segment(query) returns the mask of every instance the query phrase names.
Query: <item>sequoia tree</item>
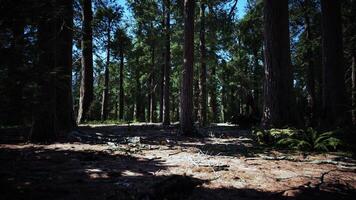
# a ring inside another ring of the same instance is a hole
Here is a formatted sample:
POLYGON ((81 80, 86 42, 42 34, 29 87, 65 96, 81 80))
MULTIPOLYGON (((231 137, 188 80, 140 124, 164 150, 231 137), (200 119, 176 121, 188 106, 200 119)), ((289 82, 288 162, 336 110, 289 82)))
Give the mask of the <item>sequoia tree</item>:
POLYGON ((297 122, 295 110, 295 101, 293 93, 293 72, 291 64, 290 47, 289 24, 288 18, 289 14, 288 7, 288 1, 280 1, 264 0, 264 43, 265 47, 264 51, 265 57, 264 95, 262 125, 266 127, 281 127, 286 125, 293 124, 297 122))
POLYGON ((193 108, 193 75, 194 53, 194 18, 195 0, 185 0, 184 3, 184 64, 182 72, 181 98, 180 104, 181 108, 180 115, 180 123, 182 134, 187 135, 193 135, 193 118, 192 114, 193 108))
POLYGON ((323 86, 322 109, 322 124, 324 128, 335 128, 336 126, 344 124, 347 120, 347 103, 344 78, 345 74, 345 68, 343 62, 342 30, 341 17, 341 1, 321 0, 322 18, 322 54, 323 76, 323 86))

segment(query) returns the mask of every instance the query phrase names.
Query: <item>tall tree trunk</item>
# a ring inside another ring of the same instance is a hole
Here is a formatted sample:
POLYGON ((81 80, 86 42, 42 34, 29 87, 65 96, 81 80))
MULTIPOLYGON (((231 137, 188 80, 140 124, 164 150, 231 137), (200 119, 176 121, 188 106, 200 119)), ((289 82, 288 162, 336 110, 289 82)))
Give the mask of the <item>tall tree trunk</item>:
MULTIPOLYGON (((193 89, 193 122, 195 122, 199 120, 198 117, 200 108, 199 107, 200 103, 198 102, 200 101, 199 94, 200 94, 199 87, 199 77, 193 77, 194 88, 193 89)), ((195 69, 192 71, 196 71, 193 73, 197 73, 197 71, 195 69)))
POLYGON ((57 78, 56 83, 57 91, 56 96, 57 94, 57 110, 58 128, 60 135, 65 137, 68 133, 75 125, 76 121, 74 115, 72 95, 72 61, 73 27, 73 0, 68 0, 64 1, 60 0, 56 0, 56 7, 60 14, 56 13, 55 12, 55 16, 58 17, 56 21, 56 27, 57 31, 56 36, 56 42, 55 61, 57 72, 57 78))
POLYGON ((195 0, 185 0, 184 3, 184 65, 182 73, 182 79, 181 100, 180 123, 182 134, 187 135, 193 135, 193 121, 192 117, 193 105, 193 75, 194 53, 194 16, 195 0))
POLYGON ((292 84, 293 77, 290 54, 289 24, 288 15, 288 1, 280 1, 264 0, 264 20, 265 58, 264 98, 263 113, 262 123, 264 127, 282 127, 286 125, 292 125, 297 123, 298 121, 296 116, 295 101, 293 93, 293 82, 292 84))
POLYGON ((104 77, 104 87, 102 95, 102 99, 101 116, 101 120, 103 121, 107 119, 108 112, 109 90, 109 72, 110 58, 110 54, 111 36, 111 28, 110 21, 108 22, 107 37, 107 55, 105 68, 104 77))
POLYGON ((255 81, 253 83, 254 92, 253 93, 255 111, 256 112, 252 113, 253 117, 259 117, 260 115, 260 110, 259 105, 260 93, 261 89, 259 82, 256 80, 260 79, 258 77, 258 70, 260 66, 259 63, 258 53, 258 49, 255 49, 253 54, 254 60, 254 77, 255 81))
POLYGON ((119 120, 123 120, 124 112, 124 89, 123 85, 124 77, 124 59, 123 46, 120 47, 120 53, 119 51, 120 57, 120 67, 119 71, 120 75, 119 80, 119 120))
POLYGON ((72 50, 72 31, 73 9, 73 0, 66 1, 52 0, 43 3, 43 9, 44 13, 42 13, 38 28, 39 64, 40 77, 39 82, 39 106, 33 118, 33 124, 30 136, 30 141, 45 143, 55 141, 58 137, 66 135, 73 127, 75 122, 74 118, 72 105, 71 82, 72 50))
POLYGON ((200 74, 199 89, 200 93, 199 95, 200 99, 200 103, 199 108, 200 108, 199 113, 199 120, 200 122, 204 127, 207 123, 207 86, 206 82, 207 76, 206 57, 205 32, 205 10, 206 6, 204 2, 202 2, 200 6, 200 55, 201 53, 200 62, 201 66, 200 70, 200 74))
POLYGON ((354 65, 356 65, 355 61, 356 63, 355 53, 353 53, 352 60, 352 77, 351 75, 352 83, 352 121, 354 126, 356 126, 356 66, 354 65))
MULTIPOLYGON (((163 122, 163 116, 164 100, 164 78, 165 64, 164 61, 161 65, 160 86, 160 105, 159 118, 159 122, 163 122)), ((162 60, 166 59, 165 58, 165 53, 162 53, 162 60)))
POLYGON ((83 37, 81 42, 82 52, 81 80, 80 91, 79 109, 78 110, 77 123, 81 123, 83 120, 88 119, 89 110, 93 100, 93 64, 92 41, 92 14, 93 16, 92 9, 92 4, 91 0, 83 0, 83 12, 82 16, 83 20, 83 26, 82 31, 83 37))
POLYGON ((344 125, 348 121, 347 112, 347 105, 345 85, 344 79, 345 71, 343 60, 342 32, 341 15, 341 1, 321 0, 322 16, 322 45, 323 79, 323 98, 322 125, 324 129, 334 128, 340 125, 344 125))
POLYGON ((308 112, 307 114, 309 126, 314 126, 315 124, 315 120, 316 110, 315 108, 316 104, 315 79, 315 71, 314 67, 312 51, 311 48, 313 39, 311 34, 310 19, 309 13, 308 11, 310 8, 310 0, 306 0, 304 3, 303 8, 305 28, 306 33, 307 47, 305 58, 307 59, 307 84, 306 84, 308 96, 307 98, 308 104, 308 112))
MULTIPOLYGON (((140 122, 144 122, 145 120, 145 109, 143 104, 142 91, 140 77, 140 72, 138 67, 136 70, 135 80, 136 78, 136 111, 135 116, 136 120, 140 122)), ((138 61, 137 64, 139 63, 138 61)))
POLYGON ((52 15, 54 11, 53 1, 47 1, 43 3, 41 16, 38 27, 38 40, 39 58, 38 69, 39 73, 38 85, 39 87, 38 104, 33 117, 33 122, 30 135, 30 141, 37 143, 47 143, 52 142, 56 140, 58 136, 57 124, 56 115, 56 90, 54 78, 55 78, 54 69, 54 47, 52 40, 56 33, 55 28, 55 21, 52 15))
POLYGON ((219 118, 218 120, 219 117, 217 101, 216 86, 216 68, 215 64, 217 64, 218 63, 214 63, 211 67, 211 80, 210 97, 210 102, 212 121, 214 122, 218 122, 219 118))
POLYGON ((171 33, 170 28, 170 0, 165 0, 166 6, 166 33, 165 46, 166 44, 165 51, 165 59, 164 80, 164 90, 163 95, 164 93, 163 104, 163 125, 169 125, 170 123, 170 79, 171 63, 170 36, 171 33))
POLYGON ((151 66, 150 81, 149 88, 150 86, 149 101, 149 121, 151 122, 155 122, 156 120, 156 104, 155 89, 156 91, 155 84, 155 72, 156 74, 155 67, 155 48, 154 43, 152 43, 151 52, 151 66))

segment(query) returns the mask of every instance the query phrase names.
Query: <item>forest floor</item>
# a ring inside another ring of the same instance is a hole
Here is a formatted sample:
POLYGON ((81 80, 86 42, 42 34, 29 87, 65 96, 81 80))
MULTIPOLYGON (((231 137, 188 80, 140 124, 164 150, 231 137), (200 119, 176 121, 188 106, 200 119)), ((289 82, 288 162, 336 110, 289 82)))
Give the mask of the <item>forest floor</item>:
POLYGON ((92 125, 80 126, 78 130, 72 132, 68 141, 49 145, 39 145, 23 143, 28 130, 10 129, 2 129, 0 135, 0 199, 82 199, 97 200, 140 199, 144 200, 163 199, 306 199, 354 199, 356 194, 356 160, 337 153, 320 154, 299 152, 283 151, 260 146, 253 142, 250 131, 240 130, 233 126, 216 126, 201 130, 208 136, 200 138, 190 138, 178 136, 176 126, 163 127, 157 124, 132 124, 130 125, 92 125))

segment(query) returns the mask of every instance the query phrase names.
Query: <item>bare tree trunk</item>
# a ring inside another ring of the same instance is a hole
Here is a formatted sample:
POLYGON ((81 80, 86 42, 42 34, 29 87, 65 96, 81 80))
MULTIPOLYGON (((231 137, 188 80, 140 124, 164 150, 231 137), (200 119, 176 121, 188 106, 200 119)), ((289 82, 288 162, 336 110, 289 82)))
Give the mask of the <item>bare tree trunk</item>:
POLYGON ((72 32, 73 8, 73 1, 59 1, 52 0, 43 3, 43 12, 39 24, 38 31, 39 35, 38 43, 40 52, 39 57, 40 78, 39 79, 39 106, 33 118, 33 124, 30 136, 30 141, 44 143, 53 142, 61 136, 65 136, 73 127, 75 123, 72 105, 71 80, 72 52, 72 32))
POLYGON ((355 57, 355 53, 353 53, 352 60, 352 120, 354 127, 356 124, 356 69, 355 64, 356 60, 355 57))
POLYGON ((56 90, 54 78, 55 78, 54 69, 54 52, 55 47, 51 41, 55 36, 56 32, 55 27, 55 21, 52 17, 54 10, 53 1, 48 1, 43 3, 42 11, 41 16, 38 27, 38 40, 39 56, 38 71, 40 72, 38 85, 39 87, 38 104, 33 117, 33 122, 30 135, 30 141, 37 143, 46 143, 53 142, 57 139, 58 135, 56 113, 56 90))
MULTIPOLYGON (((194 86, 193 91, 193 122, 195 122, 199 120, 198 118, 199 110, 200 110, 199 105, 200 105, 199 100, 200 102, 199 93, 200 95, 199 86, 199 77, 193 77, 193 82, 194 86)), ((192 70, 195 71, 195 70, 196 69, 192 70)), ((196 73, 198 72, 193 72, 196 73)))
POLYGON ((166 0, 166 36, 165 45, 166 43, 165 52, 165 60, 164 81, 164 93, 163 91, 164 96, 163 101, 163 125, 169 125, 170 123, 170 79, 171 63, 170 36, 171 33, 170 28, 170 0, 166 0))
POLYGON ((136 120, 140 122, 144 122, 145 120, 145 109, 143 103, 142 91, 140 79, 140 72, 138 67, 136 70, 135 80, 136 78, 136 116, 136 120))
POLYGON ((151 66, 150 81, 149 85, 150 89, 149 98, 149 121, 151 122, 155 122, 156 120, 156 104, 155 89, 156 91, 155 84, 155 48, 154 44, 152 44, 151 51, 151 66))
POLYGON ((305 57, 307 60, 307 84, 306 84, 308 96, 307 98, 308 104, 308 111, 307 116, 309 120, 309 126, 314 126, 315 124, 315 120, 316 110, 315 108, 317 104, 315 98, 316 98, 315 85, 315 73, 314 64, 312 60, 313 57, 311 48, 311 44, 313 40, 311 33, 310 20, 309 13, 308 11, 310 7, 310 0, 306 0, 302 6, 303 6, 304 19, 306 35, 307 43, 308 43, 305 57))
POLYGON ((215 64, 217 63, 214 63, 211 67, 211 80, 210 97, 210 104, 212 117, 212 121, 214 122, 218 122, 219 118, 218 120, 219 117, 217 101, 216 86, 216 68, 215 64))
POLYGON ((65 1, 57 0, 56 3, 56 8, 59 11, 54 15, 57 17, 56 24, 57 27, 56 40, 55 62, 57 71, 57 78, 56 82, 57 92, 56 91, 57 99, 57 110, 58 128, 60 135, 66 137, 69 132, 75 125, 76 121, 74 115, 72 95, 72 57, 73 19, 73 0, 69 0, 65 1), (58 12, 60 13, 58 17, 58 12))
POLYGON ((108 24, 107 35, 107 55, 105 68, 104 77, 104 87, 102 95, 102 99, 101 116, 101 120, 104 121, 107 119, 108 112, 108 108, 109 94, 108 96, 109 90, 109 74, 110 56, 110 50, 111 40, 110 42, 111 37, 110 35, 111 33, 110 20, 108 24))
POLYGON ((193 75, 194 53, 194 16, 195 0, 185 0, 184 3, 184 65, 182 75, 181 103, 180 119, 180 123, 182 134, 187 135, 193 135, 193 121, 192 117, 193 105, 193 75))
POLYGON ((119 80, 119 120, 123 120, 124 112, 124 89, 123 85, 124 77, 124 60, 123 47, 120 47, 120 53, 119 51, 120 57, 120 67, 119 71, 120 75, 119 80))
POLYGON ((347 105, 345 85, 344 79, 345 71, 343 60, 342 32, 341 15, 341 2, 337 1, 321 0, 322 16, 322 44, 323 78, 323 97, 322 126, 326 129, 335 128, 340 125, 345 125, 348 119, 347 114, 347 105))
POLYGON ((286 125, 292 125, 298 123, 295 106, 295 101, 293 93, 293 77, 290 54, 290 48, 288 10, 288 1, 278 1, 264 0, 264 17, 265 23, 264 27, 265 51, 265 68, 264 91, 264 99, 262 123, 264 127, 282 127, 286 125))
POLYGON ((201 58, 200 63, 201 61, 199 88, 200 93, 199 95, 200 99, 199 112, 199 120, 203 127, 207 124, 207 86, 206 82, 207 76, 206 57, 205 32, 205 9, 206 7, 203 1, 200 6, 200 48, 201 58))
POLYGON ((82 30, 83 34, 81 43, 82 51, 82 60, 81 77, 80 94, 79 107, 77 119, 77 123, 81 123, 84 120, 88 118, 88 113, 93 100, 93 65, 92 42, 92 25, 91 27, 92 19, 92 4, 91 0, 83 0, 83 15, 82 13, 83 21, 83 26, 82 30))
MULTIPOLYGON (((159 118, 159 122, 163 122, 163 116, 164 100, 164 77, 165 65, 163 62, 161 66, 160 87, 160 100, 159 104, 160 102, 159 118)), ((166 59, 165 58, 165 54, 163 52, 162 54, 162 60, 166 59)))

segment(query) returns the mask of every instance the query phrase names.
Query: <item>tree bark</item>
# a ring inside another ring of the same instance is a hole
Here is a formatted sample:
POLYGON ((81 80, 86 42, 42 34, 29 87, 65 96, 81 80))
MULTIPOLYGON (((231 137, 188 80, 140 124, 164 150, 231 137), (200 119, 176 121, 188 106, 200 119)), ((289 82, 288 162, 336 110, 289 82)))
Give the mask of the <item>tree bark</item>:
POLYGON ((181 103, 180 123, 182 134, 187 135, 193 135, 193 121, 192 117, 193 103, 193 75, 194 53, 194 16, 195 0, 185 0, 184 3, 184 65, 182 75, 181 103))
POLYGON ((264 50, 265 58, 264 96, 262 125, 267 128, 270 127, 282 127, 286 125, 295 125, 298 121, 296 116, 295 101, 293 91, 293 77, 290 54, 290 47, 288 11, 288 1, 280 1, 264 0, 264 29, 265 51, 264 50))
POLYGON ((307 83, 306 85, 308 97, 307 96, 308 106, 308 110, 307 114, 309 126, 315 126, 316 105, 315 78, 315 71, 314 67, 312 50, 311 48, 313 39, 311 34, 310 19, 309 13, 308 11, 310 8, 310 0, 305 0, 304 4, 302 5, 304 9, 303 8, 304 18, 305 28, 307 44, 307 48, 306 52, 305 59, 307 59, 307 83))
POLYGON ((151 52, 151 66, 150 81, 149 85, 150 89, 149 94, 149 121, 151 122, 155 122, 156 120, 156 106, 155 87, 155 48, 154 43, 152 43, 151 52))
MULTIPOLYGON (((144 122, 145 120, 145 109, 143 103, 142 93, 141 89, 140 72, 139 68, 136 68, 135 76, 136 82, 136 111, 135 116, 136 120, 140 122, 144 122)), ((139 64, 138 60, 137 63, 138 64, 139 64)))
POLYGON ((123 120, 124 112, 124 89, 123 85, 124 77, 124 62, 123 43, 123 41, 119 51, 120 61, 120 67, 119 71, 120 75, 119 80, 119 120, 123 120))
POLYGON ((356 126, 356 70, 355 61, 356 63, 355 53, 353 53, 352 60, 352 79, 351 77, 352 81, 352 121, 354 126, 356 126))
POLYGON ((102 99, 101 116, 101 120, 104 121, 107 119, 108 112, 109 90, 109 72, 110 58, 110 54, 111 36, 111 23, 109 19, 107 30, 107 55, 105 68, 104 77, 104 87, 102 95, 102 99))
POLYGON ((48 1, 43 3, 42 10, 45 10, 46 12, 41 13, 41 16, 38 27, 38 42, 39 56, 38 71, 40 72, 38 82, 39 91, 38 100, 38 104, 33 117, 33 122, 30 134, 29 141, 36 143, 46 143, 53 142, 57 139, 58 135, 56 115, 56 88, 54 84, 55 73, 53 72, 54 64, 54 46, 51 40, 52 40, 55 35, 55 22, 52 16, 53 11, 54 13, 53 1, 48 1))
MULTIPOLYGON (((163 124, 163 116, 164 100, 164 84, 165 64, 164 61, 161 65, 161 69, 160 72, 161 70, 160 81, 160 100, 159 104, 160 102, 159 118, 159 122, 162 122, 163 124)), ((165 53, 162 53, 162 60, 165 60, 165 53)))
POLYGON ((200 6, 200 55, 201 53, 200 62, 201 62, 199 87, 200 95, 199 93, 200 98, 199 113, 199 120, 203 127, 207 124, 207 86, 206 82, 207 76, 206 57, 205 32, 205 10, 206 6, 204 2, 202 2, 200 6))
POLYGON ((89 110, 93 100, 93 64, 92 41, 92 14, 93 16, 92 9, 92 4, 91 0, 83 0, 83 12, 82 16, 83 20, 82 37, 81 45, 82 49, 82 60, 80 94, 79 107, 78 112, 77 123, 79 124, 84 120, 88 119, 89 110))
POLYGON ((216 86, 216 68, 215 64, 217 64, 218 63, 214 63, 211 67, 211 80, 210 97, 210 102, 212 121, 214 122, 218 122, 219 118, 218 120, 219 117, 217 101, 216 86))
POLYGON ((165 23, 166 29, 165 50, 165 58, 164 79, 164 90, 163 95, 164 93, 163 104, 163 125, 169 125, 170 123, 170 84, 171 58, 170 41, 171 43, 170 34, 171 34, 170 27, 170 0, 165 0, 166 6, 166 25, 165 23))
POLYGON ((338 126, 347 124, 347 105, 345 85, 344 79, 345 71, 343 60, 342 32, 341 15, 341 2, 337 1, 321 0, 322 16, 322 54, 323 76, 323 95, 322 124, 323 128, 328 129, 336 128, 338 126))
POLYGON ((64 1, 53 0, 43 2, 43 12, 40 19, 38 29, 39 64, 40 77, 38 82, 39 88, 38 107, 33 117, 33 124, 29 138, 31 142, 47 143, 55 141, 58 137, 65 136, 73 127, 75 122, 73 113, 71 87, 72 45, 72 31, 73 9, 73 0, 64 1))
POLYGON ((58 129, 61 137, 66 137, 70 130, 75 126, 76 122, 74 115, 72 95, 72 63, 73 25, 73 0, 57 0, 55 7, 58 10, 55 14, 56 20, 56 41, 55 62, 57 73, 56 85, 57 89, 56 95, 57 101, 56 101, 58 110, 57 108, 58 129))

